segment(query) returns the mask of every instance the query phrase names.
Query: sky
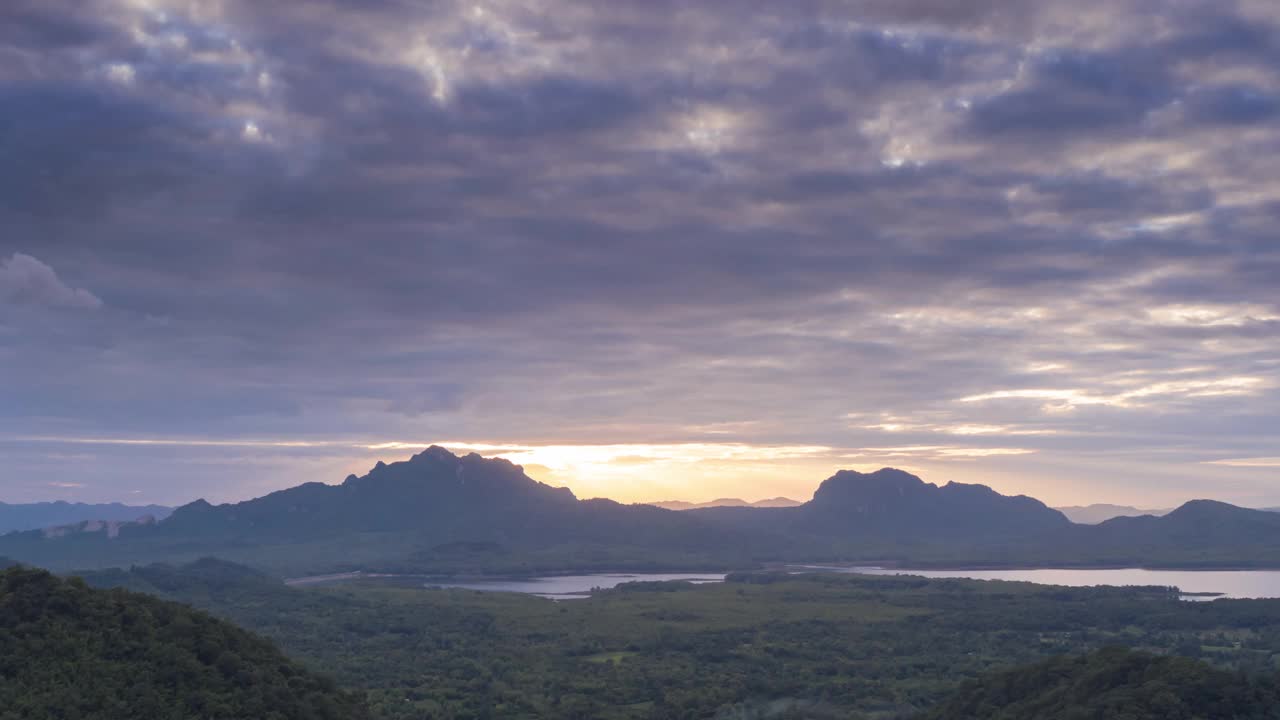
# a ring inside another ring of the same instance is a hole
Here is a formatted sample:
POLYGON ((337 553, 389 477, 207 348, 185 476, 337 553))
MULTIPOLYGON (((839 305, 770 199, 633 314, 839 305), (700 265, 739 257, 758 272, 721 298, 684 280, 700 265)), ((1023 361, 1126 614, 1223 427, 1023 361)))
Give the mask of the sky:
POLYGON ((838 468, 902 467, 935 482, 978 482, 1060 504, 1116 502, 1156 508, 1203 496, 1256 506, 1280 504, 1280 6, 1272 0, 795 0, 427 1, 391 0, 6 0, 0 4, 0 501, 236 501, 307 481, 333 482, 433 444, 516 460, 534 477, 592 496, 629 500, 806 497, 838 468))

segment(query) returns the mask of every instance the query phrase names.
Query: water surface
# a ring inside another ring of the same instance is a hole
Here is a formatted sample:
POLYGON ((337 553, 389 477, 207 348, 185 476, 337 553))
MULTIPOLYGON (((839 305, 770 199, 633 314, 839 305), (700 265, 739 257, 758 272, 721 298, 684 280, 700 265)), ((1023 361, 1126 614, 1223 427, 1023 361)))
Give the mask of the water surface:
POLYGON ((559 600, 588 598, 592 590, 614 588, 624 583, 646 581, 688 581, 696 584, 722 582, 726 575, 721 573, 606 573, 600 574, 550 576, 519 579, 427 582, 426 586, 523 593, 559 600))
POLYGON ((805 569, 879 575, 914 575, 932 578, 960 578, 1033 582, 1039 584, 1079 587, 1098 586, 1175 586, 1185 593, 1217 593, 1214 597, 1190 596, 1186 599, 1212 599, 1216 597, 1239 598, 1280 598, 1280 570, 1150 570, 1133 568, 1125 569, 1015 569, 991 570, 901 569, 897 568, 805 566, 805 569))
MULTIPOLYGON (((1159 586, 1179 588, 1188 600, 1210 600, 1218 597, 1250 599, 1280 598, 1280 570, 1147 570, 1134 568, 1124 569, 915 569, 854 566, 799 565, 789 567, 794 572, 830 572, 878 575, 913 575, 934 578, 959 578, 1032 582, 1039 584, 1077 587, 1100 586, 1159 586)), ((346 574, 293 579, 287 582, 298 585, 325 584, 361 579, 382 578, 395 582, 425 586, 522 593, 560 600, 587 598, 593 590, 614 588, 624 583, 647 581, 687 581, 697 584, 723 582, 724 573, 605 573, 546 576, 512 579, 428 580, 411 576, 373 575, 362 573, 346 574)))

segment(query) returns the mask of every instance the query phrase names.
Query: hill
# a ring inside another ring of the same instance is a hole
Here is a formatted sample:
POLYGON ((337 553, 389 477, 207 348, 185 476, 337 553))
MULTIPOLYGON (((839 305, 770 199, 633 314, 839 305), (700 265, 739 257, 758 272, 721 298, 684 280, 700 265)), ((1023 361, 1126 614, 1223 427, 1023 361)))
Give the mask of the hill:
POLYGON ((0 534, 17 531, 22 531, 74 525, 88 521, 116 522, 131 521, 148 516, 160 521, 172 512, 172 508, 157 505, 131 506, 118 503, 97 504, 70 503, 59 501, 27 504, 12 504, 0 503, 0 534))
POLYGON ((1129 506, 1098 503, 1085 506, 1069 506, 1054 508, 1066 515, 1073 523, 1082 524, 1097 524, 1116 517, 1134 517, 1146 515, 1160 516, 1169 513, 1171 509, 1141 509, 1129 506))
POLYGON ((1157 656, 1115 647, 1080 657, 1060 657, 999 673, 964 685, 954 696, 918 718, 924 720, 1076 720, 1086 718, 1123 718, 1127 720, 1166 720, 1170 718, 1230 718, 1234 720, 1274 720, 1280 716, 1280 690, 1274 678, 1253 678, 1211 667, 1203 662, 1180 657, 1157 656))
POLYGON ((683 501, 664 501, 652 502, 647 504, 665 509, 679 511, 717 507, 754 507, 759 508, 782 507, 794 507, 803 503, 783 497, 775 497, 751 502, 736 498, 719 498, 711 501, 700 503, 694 503, 683 501))
POLYGON ((801 526, 811 531, 841 535, 910 538, 933 537, 976 540, 1018 537, 1070 526, 1066 517, 1035 499, 1025 496, 1004 496, 986 486, 951 482, 940 487, 900 470, 887 468, 868 474, 843 470, 820 484, 811 502, 801 507, 799 515, 801 526))
POLYGON ((1032 549, 1047 558, 1065 563, 1093 561, 1110 564, 1168 565, 1186 567, 1276 567, 1280 559, 1280 514, 1241 507, 1210 500, 1192 500, 1163 516, 1117 517, 1094 526, 1075 526, 1071 532, 1058 534, 1032 549))
POLYGON ((205 718, 246 718, 359 720, 368 716, 362 702, 290 661, 266 640, 189 607, 122 590, 93 590, 78 579, 62 580, 44 571, 17 567, 0 572, 0 637, 5 651, 0 655, 0 716, 6 718, 91 718, 106 720, 205 718))
POLYGON ((811 501, 792 508, 709 508, 687 512, 722 527, 784 536, 815 553, 835 559, 868 559, 912 562, 927 558, 947 556, 961 548, 971 558, 981 556, 980 547, 1005 543, 1011 539, 1036 537, 1072 526, 1065 516, 1032 498, 1004 496, 985 486, 951 483, 940 487, 900 470, 886 468, 870 473, 842 470, 820 484, 811 501))

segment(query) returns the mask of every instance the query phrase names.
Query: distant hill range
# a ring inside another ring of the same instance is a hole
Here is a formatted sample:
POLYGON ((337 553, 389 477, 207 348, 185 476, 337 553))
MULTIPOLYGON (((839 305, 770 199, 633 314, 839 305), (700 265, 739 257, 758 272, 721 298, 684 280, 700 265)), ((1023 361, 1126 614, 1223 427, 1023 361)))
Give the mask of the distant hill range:
POLYGON ((1012 566, 1280 567, 1280 515, 1208 501, 1192 501, 1164 516, 1116 517, 1095 525, 1078 524, 1032 497, 1002 495, 983 485, 952 483, 939 486, 891 467, 870 473, 841 471, 821 483, 811 500, 791 507, 704 507, 677 512, 649 505, 625 505, 605 499, 579 500, 570 490, 537 483, 511 462, 472 454, 460 457, 434 446, 404 462, 378 464, 364 476, 350 476, 340 485, 309 483, 244 502, 216 506, 202 500, 187 504, 159 523, 87 523, 58 530, 15 533, 0 537, 0 556, 61 570, 99 568, 155 562, 182 562, 213 555, 285 576, 361 570, 397 573, 529 573, 596 570, 735 569, 770 563, 872 563, 905 567, 1012 566))
MULTIPOLYGON (((1087 506, 1071 506, 1055 508, 1068 517, 1072 522, 1080 524, 1098 524, 1117 517, 1163 516, 1172 512, 1174 508, 1150 509, 1141 509, 1129 506, 1106 504, 1092 504, 1087 506)), ((1257 508, 1266 512, 1280 512, 1280 507, 1257 508)))
POLYGON ((111 522, 132 521, 148 516, 161 521, 172 512, 172 508, 157 505, 133 506, 118 503, 102 504, 87 504, 58 501, 26 504, 12 504, 0 503, 0 534, 16 531, 32 530, 80 524, 88 521, 111 522))
POLYGON ((700 503, 694 503, 676 500, 652 502, 647 504, 669 510, 682 511, 715 507, 748 507, 763 508, 794 507, 802 504, 802 502, 783 497, 777 497, 750 502, 737 498, 719 498, 711 501, 700 503))
POLYGON ((1136 517, 1145 515, 1162 516, 1171 512, 1172 508, 1156 509, 1141 509, 1129 506, 1098 503, 1085 506, 1069 506, 1056 508, 1070 519, 1073 523, 1084 524, 1097 524, 1118 517, 1136 517))

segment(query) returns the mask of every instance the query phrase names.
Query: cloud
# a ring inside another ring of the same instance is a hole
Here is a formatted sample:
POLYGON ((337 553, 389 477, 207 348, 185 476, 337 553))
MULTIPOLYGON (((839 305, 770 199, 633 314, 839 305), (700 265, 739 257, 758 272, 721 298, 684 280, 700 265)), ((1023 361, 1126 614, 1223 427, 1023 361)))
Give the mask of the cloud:
POLYGON ((1193 93, 1188 100, 1188 112, 1191 118, 1197 121, 1212 124, 1244 126, 1269 122, 1280 116, 1280 96, 1260 88, 1237 85, 1233 86, 1204 88, 1193 93))
MULTIPOLYGON (((749 467, 779 462, 768 496, 824 476, 853 452, 894 444, 1035 452, 950 463, 938 450, 910 460, 943 473, 1011 472, 1011 484, 1051 475, 1067 494, 1113 493, 1093 480, 1122 473, 1151 494, 1192 492, 1172 480, 1194 467, 1206 494, 1239 472, 1204 460, 1268 456, 1280 427, 1276 223, 1280 218, 1277 10, 1273 3, 1188 0, 1155 14, 1144 0, 761 2, 477 3, 22 0, 5 4, 0 37, 0 327, 0 434, 52 437, 190 438, 224 446, 109 444, 119 476, 94 476, 95 493, 137 484, 169 491, 182 458, 222 452, 256 468, 250 481, 203 461, 184 478, 233 498, 364 461, 379 438, 453 438, 476 445, 557 447, 725 445, 835 448, 831 455, 699 459, 697 480, 733 494, 730 479, 766 482, 749 467), (62 313, 55 324, 31 304, 87 306, 108 298, 111 312, 62 313), (305 447, 239 444, 243 438, 313 443, 305 447)), ((33 458, 41 477, 61 472, 52 460, 33 458)), ((1274 492, 1232 480, 1231 493, 1274 492)), ((616 480, 641 497, 638 475, 616 480)), ((678 498, 680 487, 643 486, 678 498)))
POLYGON ((958 402, 971 403, 1001 400, 1021 400, 1050 401, 1048 407, 1054 409, 1070 409, 1078 406, 1101 405, 1120 407, 1132 407, 1159 398, 1176 397, 1195 398, 1228 397, 1258 394, 1267 387, 1267 380, 1259 377, 1227 377, 1221 378, 1182 380, 1173 380, 1139 385, 1113 394, 1091 394, 1085 391, 1070 389, 1034 389, 1002 390, 959 398, 958 402))
POLYGON ((1231 467, 1254 468, 1280 468, 1280 457, 1259 457, 1255 458, 1244 458, 1220 460, 1206 461, 1206 464, 1227 466, 1231 467))
POLYGON ((102 306, 102 301, 85 289, 73 288, 61 280, 52 268, 34 257, 21 253, 14 253, 11 257, 0 262, 0 300, 10 303, 81 309, 96 309, 102 306))
POLYGON ((891 461, 906 459, 921 459, 944 460, 983 458, 1034 454, 1037 450, 1026 448, 977 447, 964 447, 940 445, 920 445, 912 446, 865 448, 853 457, 876 458, 891 461))
POLYGON ((1102 52, 1053 50, 1032 59, 1030 77, 1023 85, 988 97, 972 105, 969 122, 973 131, 982 134, 1018 134, 1060 138, 1083 132, 1098 132, 1127 127, 1135 130, 1148 114, 1175 100, 1175 83, 1158 56, 1127 49, 1122 51, 1102 52))

